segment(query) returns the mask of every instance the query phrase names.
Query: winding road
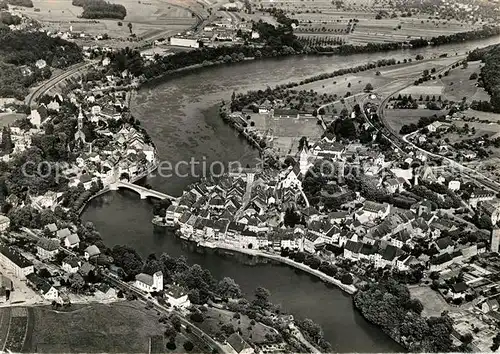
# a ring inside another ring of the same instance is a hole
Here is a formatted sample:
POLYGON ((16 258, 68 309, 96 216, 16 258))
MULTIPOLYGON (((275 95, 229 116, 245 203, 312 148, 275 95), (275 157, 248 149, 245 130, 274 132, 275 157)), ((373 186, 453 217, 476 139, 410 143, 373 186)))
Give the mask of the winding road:
POLYGON ((36 101, 42 96, 55 86, 74 75, 81 71, 85 68, 96 64, 96 61, 86 61, 79 63, 72 66, 62 73, 56 76, 51 78, 38 87, 25 98, 25 102, 27 106, 32 107, 36 106, 36 101))

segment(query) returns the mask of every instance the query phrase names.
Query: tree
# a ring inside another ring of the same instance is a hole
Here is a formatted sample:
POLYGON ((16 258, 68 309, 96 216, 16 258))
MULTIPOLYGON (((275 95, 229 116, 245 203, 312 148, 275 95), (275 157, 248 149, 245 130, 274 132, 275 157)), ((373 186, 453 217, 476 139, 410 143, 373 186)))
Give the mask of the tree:
POLYGON ((175 338, 178 332, 175 328, 173 324, 168 322, 166 324, 164 333, 165 337, 170 338, 175 338))
POLYGON ((1 149, 4 154, 10 154, 13 150, 14 146, 12 140, 10 129, 6 126, 4 126, 2 132, 1 149))
POLYGON ((192 321, 200 323, 204 321, 204 315, 200 311, 196 311, 190 315, 190 318, 192 321))
POLYGON ((288 208, 285 210, 284 221, 284 225, 290 227, 294 228, 296 224, 300 223, 300 215, 292 208, 288 208))
POLYGON ((192 342, 190 341, 186 341, 185 343, 184 341, 183 348, 188 352, 189 352, 193 350, 194 346, 192 342))
POLYGON ((85 282, 83 278, 80 274, 76 273, 75 274, 71 274, 69 278, 69 282, 72 290, 76 292, 77 293, 81 291, 85 285, 85 282))
POLYGON ((181 324, 181 320, 178 315, 173 315, 170 321, 173 326, 176 330, 177 332, 181 332, 181 328, 182 328, 181 324))
POLYGON ((370 92, 374 90, 372 89, 374 89, 372 84, 371 83, 367 83, 364 90, 366 92, 370 92))
POLYGON ((219 295, 225 298, 240 298, 241 296, 241 290, 239 286, 233 279, 228 277, 224 277, 219 283, 217 287, 217 291, 219 295))
POLYGON ((347 285, 351 285, 353 283, 353 279, 351 274, 350 273, 346 273, 342 275, 341 280, 342 283, 347 285))
POLYGON ((469 332, 465 334, 460 338, 464 345, 469 345, 473 340, 473 335, 469 332))
POLYGON ((169 338, 169 340, 166 345, 166 348, 170 350, 174 350, 176 349, 175 338, 171 338, 173 337, 169 338))
POLYGON ((254 302, 257 306, 264 308, 268 307, 270 294, 269 290, 263 287, 257 287, 254 294, 256 299, 254 302))
POLYGON ((127 26, 129 29, 131 35, 132 33, 132 28, 133 26, 131 22, 129 22, 127 26))
POLYGON ((38 271, 38 275, 43 278, 50 278, 51 276, 50 272, 45 268, 43 268, 38 271))

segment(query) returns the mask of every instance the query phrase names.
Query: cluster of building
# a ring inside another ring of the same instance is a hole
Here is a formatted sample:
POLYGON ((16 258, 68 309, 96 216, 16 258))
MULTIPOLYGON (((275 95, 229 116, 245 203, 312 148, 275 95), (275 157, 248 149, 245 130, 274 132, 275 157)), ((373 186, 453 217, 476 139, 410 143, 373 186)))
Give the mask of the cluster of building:
POLYGON ((253 30, 251 22, 246 22, 234 21, 232 18, 219 16, 216 20, 206 26, 198 33, 194 33, 190 31, 170 37, 168 40, 156 40, 154 44, 157 46, 161 46, 167 44, 173 46, 191 48, 199 48, 203 46, 209 47, 221 45, 228 43, 242 42, 243 40, 242 36, 244 35, 253 40, 257 40, 261 37, 258 32, 253 30))
POLYGON ((97 259, 102 254, 96 245, 90 245, 84 248, 80 247, 80 239, 74 226, 60 227, 53 223, 45 226, 35 244, 35 251, 14 246, 0 245, 0 266, 10 275, 21 281, 25 281, 31 287, 45 300, 58 302, 62 303, 72 291, 72 284, 80 282, 85 285, 84 278, 88 277, 90 272, 95 271, 97 259))
MULTIPOLYGON (((155 149, 144 132, 126 110, 128 98, 128 88, 135 85, 134 79, 125 71, 118 77, 110 75, 85 82, 73 89, 63 98, 61 94, 46 96, 36 109, 32 109, 26 121, 14 123, 9 129, 13 147, 12 152, 2 156, 3 161, 8 162, 31 147, 35 138, 46 133, 47 124, 76 105, 77 113, 67 118, 74 122, 76 129, 66 148, 76 157, 61 165, 61 172, 68 180, 68 189, 79 188, 94 193, 123 180, 132 182, 148 173, 156 167, 157 161, 155 149)), ((48 224, 40 232, 34 231, 31 235, 37 239, 33 247, 1 246, 0 261, 1 269, 7 271, 8 275, 26 283, 41 295, 42 300, 61 302, 68 294, 77 292, 86 284, 91 284, 90 289, 102 299, 116 299, 116 291, 103 283, 98 287, 90 280, 100 258, 106 258, 95 245, 82 242, 75 226, 48 224)), ((39 210, 50 209, 55 210, 55 206, 61 206, 63 192, 49 191, 42 195, 30 194, 28 203, 39 210)), ((11 220, 0 214, 0 232, 8 232, 11 220)), ((21 202, 12 195, 7 199, 13 207, 22 207, 27 202, 21 202)), ((8 294, 9 288, 2 285, 0 294, 8 294)), ((109 65, 109 58, 105 57, 101 63, 102 67, 109 65)), ((146 280, 141 289, 145 289, 146 280)))

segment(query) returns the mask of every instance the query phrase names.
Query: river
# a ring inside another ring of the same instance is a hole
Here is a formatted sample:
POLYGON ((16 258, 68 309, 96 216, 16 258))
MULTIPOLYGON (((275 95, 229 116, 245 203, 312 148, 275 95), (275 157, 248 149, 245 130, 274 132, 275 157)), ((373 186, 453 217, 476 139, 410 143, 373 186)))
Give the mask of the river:
MULTIPOLYGON (((181 76, 166 78, 163 82, 146 85, 136 94, 131 107, 133 113, 147 130, 155 143, 161 160, 174 165, 180 161, 188 161, 192 158, 201 163, 239 161, 244 165, 253 165, 258 154, 217 116, 217 110, 214 105, 222 99, 229 99, 233 91, 241 92, 303 79, 310 76, 385 58, 392 57, 398 60, 421 54, 426 58, 444 53, 462 53, 475 48, 500 42, 500 37, 487 40, 430 48, 348 56, 314 56, 256 61, 206 68, 181 76)), ((283 309, 301 318, 311 318, 323 327, 326 339, 331 342, 334 352, 395 352, 403 349, 375 327, 366 322, 354 309, 350 298, 337 289, 333 289, 312 277, 283 266, 269 264, 250 266, 236 260, 211 254, 201 254, 188 249, 169 232, 156 232, 150 222, 152 217, 152 206, 150 202, 141 200, 133 192, 122 191, 108 193, 90 202, 82 217, 96 225, 107 245, 125 244, 134 247, 143 255, 166 252, 173 256, 185 255, 189 262, 199 264, 208 269, 218 278, 226 276, 233 277, 249 297, 257 286, 264 286, 272 292, 272 302, 281 304, 283 309)), ((191 175, 186 177, 166 176, 147 177, 147 182, 154 188, 172 195, 181 195, 183 190, 199 178, 191 175)), ((198 177, 203 169, 199 166, 194 171, 198 177)), ((182 174, 189 172, 184 165, 180 170, 182 174)))

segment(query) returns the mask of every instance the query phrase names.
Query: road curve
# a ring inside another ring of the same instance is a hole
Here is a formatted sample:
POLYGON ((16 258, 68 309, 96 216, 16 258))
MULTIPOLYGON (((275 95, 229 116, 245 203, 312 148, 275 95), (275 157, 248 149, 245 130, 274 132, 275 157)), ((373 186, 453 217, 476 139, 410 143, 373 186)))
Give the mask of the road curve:
POLYGON ((37 100, 53 87, 55 86, 64 80, 70 77, 83 69, 88 66, 95 65, 94 61, 89 62, 83 62, 76 64, 57 76, 51 78, 33 91, 25 99, 26 106, 33 107, 37 100))

